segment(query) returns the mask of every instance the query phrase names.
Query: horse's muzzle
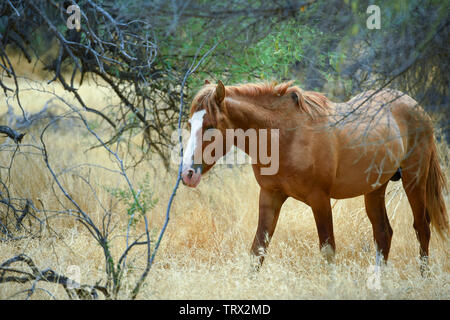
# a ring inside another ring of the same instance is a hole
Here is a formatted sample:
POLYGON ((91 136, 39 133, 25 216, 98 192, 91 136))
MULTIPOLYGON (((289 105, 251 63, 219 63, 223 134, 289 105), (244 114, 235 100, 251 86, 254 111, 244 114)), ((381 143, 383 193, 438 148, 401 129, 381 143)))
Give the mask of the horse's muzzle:
POLYGON ((190 168, 182 172, 181 176, 183 184, 187 186, 195 188, 200 182, 201 178, 201 170, 199 169, 195 170, 194 168, 190 168))

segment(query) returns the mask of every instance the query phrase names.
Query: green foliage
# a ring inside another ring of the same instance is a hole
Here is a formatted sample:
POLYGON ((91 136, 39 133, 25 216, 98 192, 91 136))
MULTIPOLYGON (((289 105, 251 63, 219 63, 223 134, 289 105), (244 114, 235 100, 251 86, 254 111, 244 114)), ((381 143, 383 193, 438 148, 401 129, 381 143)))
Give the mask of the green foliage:
POLYGON ((147 172, 143 183, 139 183, 137 193, 135 193, 127 187, 123 188, 117 187, 105 187, 106 191, 125 205, 127 213, 130 218, 130 224, 133 225, 138 221, 139 217, 136 213, 143 215, 149 210, 154 208, 158 201, 158 199, 154 197, 154 193, 151 188, 149 183, 150 177, 147 172))
MULTIPOLYGON (((229 84, 256 81, 289 80, 295 78, 294 74, 298 65, 304 62, 308 59, 305 54, 306 50, 314 46, 317 38, 324 37, 322 32, 314 28, 299 24, 294 20, 286 20, 273 25, 273 29, 265 36, 253 43, 238 46, 235 41, 225 41, 216 49, 219 53, 214 54, 214 57, 209 59, 200 70, 189 79, 188 86, 196 90, 203 85, 204 79, 223 80, 229 84)), ((338 66, 344 59, 344 55, 336 52, 321 52, 314 58, 319 69, 324 68, 330 62, 338 66)))
MULTIPOLYGON (((274 78, 288 78, 290 75, 290 69, 295 62, 300 61, 304 58, 304 48, 311 44, 311 39, 314 33, 313 30, 307 27, 301 27, 292 22, 288 22, 277 25, 275 30, 253 45, 247 47, 243 50, 242 54, 236 57, 236 64, 231 65, 228 69, 230 82, 239 82, 243 80, 251 81, 255 78, 266 80, 274 78)), ((233 50, 228 45, 226 50, 233 50)))

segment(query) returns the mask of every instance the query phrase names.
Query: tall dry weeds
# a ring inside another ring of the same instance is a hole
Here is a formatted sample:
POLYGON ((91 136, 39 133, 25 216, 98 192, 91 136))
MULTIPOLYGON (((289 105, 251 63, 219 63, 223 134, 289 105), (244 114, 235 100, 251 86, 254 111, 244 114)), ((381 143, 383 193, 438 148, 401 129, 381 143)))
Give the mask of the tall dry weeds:
MULTIPOLYGON (((413 228, 413 216, 400 182, 390 183, 387 192, 387 209, 394 232, 389 263, 382 271, 380 289, 373 289, 368 283, 375 257, 371 226, 365 212, 362 197, 346 200, 332 201, 337 251, 336 262, 330 266, 322 260, 318 247, 318 238, 312 213, 309 207, 291 199, 285 203, 263 267, 259 273, 251 273, 249 249, 256 229, 258 209, 258 187, 250 167, 230 168, 218 165, 195 190, 181 187, 177 192, 169 226, 149 275, 137 298, 144 299, 450 299, 450 270, 448 245, 440 243, 433 234, 430 246, 430 274, 425 278, 420 275, 418 258, 419 248, 413 228)), ((16 194, 45 205, 49 219, 41 237, 0 243, 0 262, 22 252, 32 257, 40 268, 50 267, 65 273, 74 265, 80 268, 82 282, 93 284, 104 277, 104 258, 100 247, 83 226, 74 219, 59 215, 61 196, 41 157, 28 152, 25 146, 16 156, 11 171, 11 190, 16 194)), ((111 207, 114 226, 111 247, 113 254, 119 254, 124 248, 124 237, 129 220, 126 203, 113 196, 107 187, 121 188, 123 183, 107 171, 92 168, 75 174, 71 171, 60 176, 64 186, 96 223, 101 223, 102 211, 99 207, 99 201, 111 207), (87 189, 82 177, 88 178, 96 192, 87 189)), ((95 141, 80 130, 49 131, 46 137, 51 160, 59 171, 87 162, 108 167, 112 162, 106 151, 100 148, 86 151, 95 141)), ((128 171, 134 183, 147 185, 157 202, 148 217, 153 231, 157 233, 163 222, 165 208, 176 177, 176 170, 169 171, 154 157, 153 161, 145 162, 128 171)), ((120 298, 126 298, 141 270, 145 267, 145 252, 138 250, 127 262, 127 273, 120 298)), ((23 104, 41 106, 48 98, 45 94, 33 90, 23 93, 23 104)), ((15 293, 24 289, 21 284, 0 284, 0 298, 23 298, 15 293)), ((40 287, 44 288, 58 299, 67 299, 65 292, 57 285, 41 283, 40 287)), ((92 103, 105 105, 111 102, 100 98, 98 88, 86 86, 83 90, 92 97, 92 103)), ((38 128, 30 130, 23 143, 33 143, 37 141, 38 128)), ((0 157, 1 164, 10 161, 10 152, 1 152, 0 157)), ((50 298, 46 292, 37 291, 33 298, 50 298)), ((139 220, 132 228, 143 231, 143 222, 139 220)), ((448 153, 448 147, 440 145, 440 150, 448 153)), ((445 170, 448 176, 448 165, 445 170)))

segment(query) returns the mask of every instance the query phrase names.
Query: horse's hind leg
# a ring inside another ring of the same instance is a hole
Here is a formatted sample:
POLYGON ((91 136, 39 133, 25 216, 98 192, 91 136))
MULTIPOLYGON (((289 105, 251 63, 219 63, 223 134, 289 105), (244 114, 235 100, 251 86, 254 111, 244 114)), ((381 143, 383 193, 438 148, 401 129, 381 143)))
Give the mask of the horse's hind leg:
POLYGON ((365 206, 368 217, 372 225, 374 238, 376 245, 376 263, 378 267, 381 263, 381 258, 383 258, 384 262, 387 262, 390 249, 393 231, 389 223, 385 205, 385 191, 388 183, 386 183, 376 190, 365 195, 365 206))
MULTIPOLYGON (((413 212, 414 220, 413 226, 416 232, 417 237, 420 244, 421 272, 423 274, 427 267, 428 259, 430 235, 430 218, 426 208, 426 178, 421 178, 417 179, 417 177, 413 174, 405 172, 403 179, 403 185, 413 212)), ((426 173, 419 176, 426 177, 426 173)))

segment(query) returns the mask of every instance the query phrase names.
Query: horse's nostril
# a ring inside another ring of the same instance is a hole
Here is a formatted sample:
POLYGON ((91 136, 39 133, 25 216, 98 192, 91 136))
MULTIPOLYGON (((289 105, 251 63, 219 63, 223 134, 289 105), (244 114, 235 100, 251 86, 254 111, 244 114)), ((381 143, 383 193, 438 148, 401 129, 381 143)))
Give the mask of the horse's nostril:
POLYGON ((189 169, 189 170, 187 175, 188 179, 192 179, 191 178, 194 172, 192 169, 189 169))

